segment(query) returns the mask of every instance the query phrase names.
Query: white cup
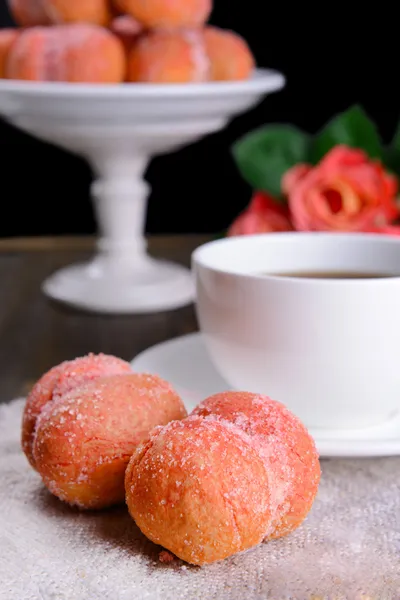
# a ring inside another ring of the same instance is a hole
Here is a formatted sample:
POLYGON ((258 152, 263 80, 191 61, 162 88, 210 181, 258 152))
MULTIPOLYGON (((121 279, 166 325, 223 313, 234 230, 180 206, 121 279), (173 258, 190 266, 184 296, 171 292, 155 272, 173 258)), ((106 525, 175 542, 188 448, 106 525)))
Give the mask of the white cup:
POLYGON ((203 245, 193 253, 193 265, 197 288, 197 313, 204 340, 214 365, 229 385, 235 389, 266 394, 283 403, 303 420, 308 427, 330 429, 355 429, 379 425, 400 410, 400 240, 394 237, 365 234, 280 233, 252 236, 232 237, 203 245), (378 273, 399 276, 370 279, 312 279, 276 276, 281 272, 322 271, 378 273))

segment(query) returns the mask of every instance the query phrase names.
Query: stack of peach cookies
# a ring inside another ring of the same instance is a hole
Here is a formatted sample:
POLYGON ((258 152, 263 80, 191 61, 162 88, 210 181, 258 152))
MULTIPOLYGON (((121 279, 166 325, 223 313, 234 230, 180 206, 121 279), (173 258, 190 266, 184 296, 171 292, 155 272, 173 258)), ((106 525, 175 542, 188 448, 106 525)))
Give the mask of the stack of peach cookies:
POLYGON ((154 375, 134 373, 129 364, 118 358, 99 354, 75 359, 54 367, 35 384, 26 402, 22 426, 22 447, 32 467, 38 472, 49 491, 61 500, 82 510, 99 510, 125 502, 138 527, 150 540, 166 549, 159 554, 162 561, 174 560, 171 553, 193 565, 205 565, 249 549, 264 541, 287 535, 302 523, 310 510, 317 492, 320 478, 320 466, 314 442, 302 423, 281 404, 263 395, 244 392, 227 392, 205 399, 188 417, 182 400, 169 383, 154 375))
POLYGON ((212 0, 8 0, 10 10, 20 28, 0 30, 0 78, 17 80, 115 84, 126 82, 159 83, 178 83, 241 80, 251 77, 255 63, 251 52, 245 41, 237 34, 206 25, 212 9, 212 0))

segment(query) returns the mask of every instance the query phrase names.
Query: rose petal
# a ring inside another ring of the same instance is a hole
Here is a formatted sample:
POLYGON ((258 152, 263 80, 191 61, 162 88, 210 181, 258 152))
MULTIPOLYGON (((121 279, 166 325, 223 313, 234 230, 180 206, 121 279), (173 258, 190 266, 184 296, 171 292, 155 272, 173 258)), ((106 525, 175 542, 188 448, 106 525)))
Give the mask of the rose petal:
POLYGON ((364 164, 368 159, 367 155, 362 150, 351 148, 345 145, 336 145, 331 151, 326 154, 319 164, 318 167, 329 172, 338 169, 342 170, 343 168, 356 166, 364 164))
POLYGON ((284 175, 281 182, 281 188, 284 195, 287 196, 289 195, 291 191, 299 182, 302 179, 312 170, 312 166, 307 164, 298 164, 287 171, 284 175))
POLYGON ((273 212, 288 218, 289 214, 288 209, 286 205, 279 204, 273 197, 268 194, 264 192, 256 192, 253 196, 247 209, 245 209, 251 212, 255 212, 265 214, 268 212, 273 212))
POLYGON ((261 192, 257 192, 253 197, 247 209, 237 217, 228 230, 228 236, 249 235, 260 233, 279 232, 294 230, 290 222, 287 208, 279 205, 275 202, 273 198, 261 192))
POLYGON ((376 233, 380 233, 382 234, 396 236, 400 236, 400 225, 386 225, 388 226, 381 227, 376 229, 376 233))

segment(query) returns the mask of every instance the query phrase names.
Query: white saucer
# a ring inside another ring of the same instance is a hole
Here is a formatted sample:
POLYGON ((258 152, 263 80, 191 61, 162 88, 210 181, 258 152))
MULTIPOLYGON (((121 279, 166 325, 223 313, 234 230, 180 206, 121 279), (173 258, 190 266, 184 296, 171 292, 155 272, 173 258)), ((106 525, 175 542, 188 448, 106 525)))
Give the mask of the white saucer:
MULTIPOLYGON (((229 390, 230 386, 218 374, 210 360, 200 334, 196 333, 180 337, 157 345, 143 352, 132 361, 132 366, 135 371, 144 372, 152 372, 169 381, 181 395, 189 412, 202 400, 215 393, 229 390)), ((309 430, 316 442, 321 457, 379 457, 400 455, 400 417, 397 417, 381 426, 362 430, 338 431, 309 430)))

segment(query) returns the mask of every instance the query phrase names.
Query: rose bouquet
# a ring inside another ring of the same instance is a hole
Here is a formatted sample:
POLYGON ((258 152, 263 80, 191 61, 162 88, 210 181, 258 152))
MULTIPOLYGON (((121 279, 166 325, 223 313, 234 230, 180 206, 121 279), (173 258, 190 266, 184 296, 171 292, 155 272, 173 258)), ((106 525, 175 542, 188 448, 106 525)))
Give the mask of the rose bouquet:
POLYGON ((228 230, 228 235, 243 235, 267 232, 291 231, 337 231, 382 233, 400 235, 400 225, 396 225, 400 217, 400 205, 397 197, 400 172, 400 127, 389 146, 383 146, 377 130, 362 108, 355 106, 330 121, 316 136, 310 136, 294 127, 283 125, 268 125, 248 134, 234 144, 233 151, 234 159, 241 174, 254 190, 254 194, 249 205, 237 218, 228 230))

